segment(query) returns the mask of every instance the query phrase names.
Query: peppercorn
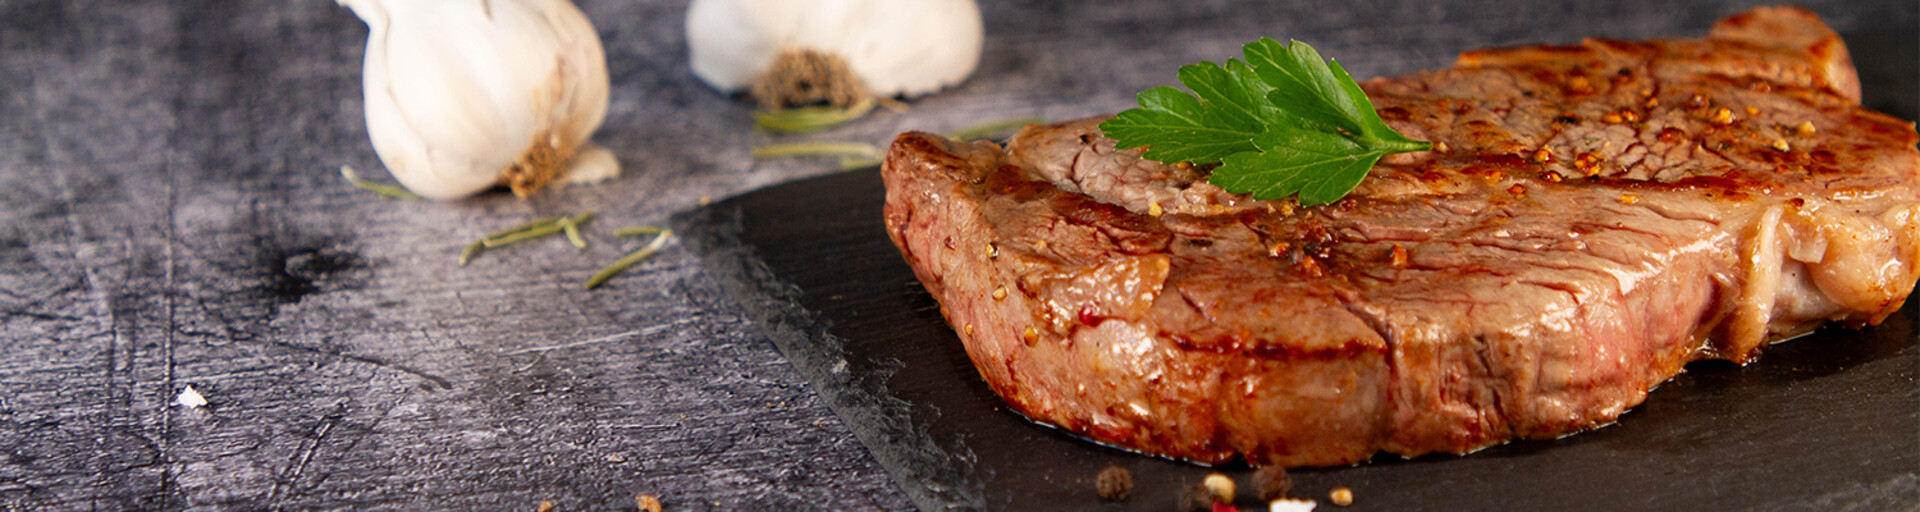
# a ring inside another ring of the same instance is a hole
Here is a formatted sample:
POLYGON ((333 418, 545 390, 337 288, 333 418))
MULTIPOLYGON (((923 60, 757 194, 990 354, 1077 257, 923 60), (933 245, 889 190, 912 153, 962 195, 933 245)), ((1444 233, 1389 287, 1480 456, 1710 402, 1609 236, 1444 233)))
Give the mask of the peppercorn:
POLYGON ((1284 241, 1282 242, 1277 242, 1270 247, 1268 253, 1270 257, 1278 258, 1289 251, 1292 245, 1284 241))
POLYGON ((1574 167, 1582 172, 1589 177, 1598 175, 1602 171, 1601 164, 1605 159, 1596 153, 1588 152, 1577 156, 1574 163, 1574 167))
POLYGON ((1331 490, 1329 497, 1331 502, 1336 506, 1345 507, 1352 504, 1354 498, 1352 490, 1344 486, 1340 486, 1331 490))
POLYGON ((1659 141, 1669 144, 1677 144, 1687 139, 1687 134, 1682 130, 1671 127, 1661 129, 1657 137, 1659 141))
POLYGON ((1214 500, 1230 503, 1234 501, 1236 493, 1235 482, 1229 477, 1220 473, 1210 473, 1203 480, 1203 484, 1214 500))
POLYGON ((1286 498, 1292 487, 1292 481, 1284 467, 1277 465, 1270 465, 1260 468, 1254 475, 1254 481, 1255 491, 1259 496, 1261 500, 1269 502, 1280 499, 1286 498))
POLYGON ((1210 493, 1204 484, 1196 483, 1183 490, 1178 501, 1177 510, 1184 512, 1210 512, 1214 501, 1210 493))
POLYGON ((662 512, 662 503, 654 496, 647 494, 635 494, 636 507, 642 512, 662 512))
POLYGON ((1532 158, 1535 163, 1545 164, 1555 161, 1550 150, 1544 147, 1539 149, 1533 154, 1532 158))
POLYGON ((1568 90, 1576 94, 1591 94, 1595 91, 1590 82, 1585 76, 1574 76, 1567 81, 1568 90))
POLYGON ((1309 277, 1318 278, 1324 276, 1324 272, 1319 262, 1314 259, 1311 255, 1303 255, 1300 260, 1296 265, 1301 273, 1309 277))
POLYGON ((1725 107, 1719 107, 1710 113, 1708 120, 1713 124, 1721 126, 1732 124, 1735 121, 1731 110, 1725 107))
POLYGON ((1123 467, 1117 466, 1108 466, 1096 476, 1096 489, 1101 499, 1110 502, 1120 502, 1125 501, 1130 497, 1133 483, 1130 471, 1123 467))

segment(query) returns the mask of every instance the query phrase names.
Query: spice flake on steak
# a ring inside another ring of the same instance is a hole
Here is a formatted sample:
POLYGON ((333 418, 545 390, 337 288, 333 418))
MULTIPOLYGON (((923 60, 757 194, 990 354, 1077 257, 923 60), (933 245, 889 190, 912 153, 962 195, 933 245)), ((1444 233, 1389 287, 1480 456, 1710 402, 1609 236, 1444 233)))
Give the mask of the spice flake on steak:
POLYGON ((1353 464, 1383 451, 1406 455, 1464 453, 1517 438, 1552 438, 1610 423, 1694 359, 1753 360, 1768 344, 1827 324, 1875 324, 1898 308, 1913 287, 1920 248, 1920 156, 1913 124, 1862 107, 1851 61, 1838 36, 1809 11, 1790 8, 1760 8, 1721 20, 1704 40, 1591 41, 1575 45, 1476 50, 1462 55, 1455 68, 1366 81, 1362 86, 1393 130, 1435 143, 1435 151, 1388 156, 1346 200, 1315 207, 1236 196, 1206 182, 1207 169, 1149 161, 1101 136, 1098 118, 1026 128, 1003 146, 910 132, 895 139, 883 166, 888 234, 955 327, 981 375, 1008 403, 1030 418, 1143 452, 1214 463, 1240 458, 1257 465, 1314 466, 1353 464))

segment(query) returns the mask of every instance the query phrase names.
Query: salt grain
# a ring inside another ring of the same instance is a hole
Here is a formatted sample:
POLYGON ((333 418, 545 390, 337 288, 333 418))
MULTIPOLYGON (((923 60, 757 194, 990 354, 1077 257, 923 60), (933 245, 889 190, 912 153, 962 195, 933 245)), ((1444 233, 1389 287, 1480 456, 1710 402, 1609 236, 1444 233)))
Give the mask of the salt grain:
POLYGON ((205 397, 198 392, 189 384, 179 394, 174 402, 174 405, 190 409, 202 407, 209 404, 205 397))

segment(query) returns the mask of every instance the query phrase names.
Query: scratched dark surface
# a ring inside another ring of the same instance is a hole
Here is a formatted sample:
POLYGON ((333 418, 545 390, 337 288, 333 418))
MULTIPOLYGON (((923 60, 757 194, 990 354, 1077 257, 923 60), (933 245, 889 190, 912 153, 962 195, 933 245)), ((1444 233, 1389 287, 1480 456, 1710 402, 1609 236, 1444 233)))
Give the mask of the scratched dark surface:
MULTIPOLYGON (((1172 510, 1188 488, 1214 470, 1234 478, 1242 489, 1256 489, 1253 470, 1233 465, 1209 468, 1102 447, 1031 422, 1007 409, 977 373, 935 302, 892 249, 880 215, 885 191, 874 168, 789 183, 734 198, 675 217, 686 242, 833 409, 842 416, 914 502, 925 510, 1172 510), (1095 492, 1094 477, 1107 466, 1125 466, 1133 476, 1132 497, 1123 504, 1102 503, 1095 492)), ((1612 426, 1556 440, 1515 442, 1462 457, 1437 455, 1408 460, 1385 454, 1359 467, 1292 470, 1295 497, 1323 499, 1334 486, 1349 486, 1359 496, 1351 511, 1553 510, 1561 512, 1635 510, 1910 510, 1920 506, 1920 341, 1918 297, 1883 324, 1866 330, 1829 329, 1769 348, 1762 362, 1743 369, 1724 362, 1698 362, 1612 426)), ((1254 511, 1261 505, 1249 491, 1236 504, 1254 511)))
MULTIPOLYGON (((671 510, 899 510, 916 503, 693 255, 676 245, 596 292, 579 289, 587 275, 637 244, 612 238, 611 227, 659 223, 700 203, 834 170, 825 159, 754 163, 748 148, 780 139, 750 130, 747 103, 707 90, 685 70, 681 2, 582 0, 607 45, 614 103, 597 140, 621 156, 627 174, 601 187, 560 189, 525 202, 500 193, 449 203, 390 202, 350 187, 333 170, 344 163, 383 178, 363 127, 359 76, 367 29, 331 2, 0 1, 0 466, 0 504, 20 510, 529 510, 548 499, 560 510, 630 509, 635 493, 657 494, 671 510), (463 269, 453 259, 468 239, 534 216, 598 211, 585 252, 556 241, 489 252, 463 269), (211 403, 196 410, 169 405, 190 384, 211 403)), ((944 130, 1017 115, 1062 119, 1119 110, 1142 88, 1170 83, 1174 66, 1231 55, 1238 44, 1262 35, 1306 39, 1362 77, 1443 66, 1459 51, 1484 45, 1574 41, 1587 34, 1631 38, 1701 35, 1714 19, 1753 4, 1749 1, 1441 2, 1398 0, 1269 3, 1220 1, 1020 2, 983 1, 989 40, 980 70, 962 87, 826 133, 785 139, 883 141, 906 129, 944 130)), ((1854 47, 1870 106, 1914 118, 1920 45, 1913 1, 1811 1, 1854 47)))

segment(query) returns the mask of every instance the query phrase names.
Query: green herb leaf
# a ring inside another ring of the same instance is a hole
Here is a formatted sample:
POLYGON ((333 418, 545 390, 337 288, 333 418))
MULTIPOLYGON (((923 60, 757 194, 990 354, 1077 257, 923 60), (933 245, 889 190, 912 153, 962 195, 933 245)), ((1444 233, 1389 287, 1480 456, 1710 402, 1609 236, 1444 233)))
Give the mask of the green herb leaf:
POLYGON ((1237 153, 1226 157, 1222 166, 1214 171, 1213 182, 1222 188, 1264 199, 1277 198, 1298 194, 1300 202, 1307 205, 1324 204, 1338 200, 1354 187, 1385 151, 1365 148, 1336 133, 1301 130, 1282 130, 1263 135, 1255 143, 1262 151, 1237 153))
POLYGON ((1266 38, 1243 46, 1242 60, 1230 59, 1223 65, 1206 62, 1181 67, 1177 78, 1191 93, 1170 87, 1157 87, 1138 94, 1139 108, 1126 110, 1100 126, 1123 149, 1145 146, 1144 158, 1170 163, 1223 164, 1213 171, 1210 182, 1229 191, 1268 201, 1298 194, 1301 203, 1309 206, 1334 202, 1351 191, 1381 157, 1391 153, 1428 150, 1432 144, 1405 137, 1387 126, 1374 111, 1372 103, 1341 65, 1323 59, 1310 45, 1296 41, 1286 44, 1266 38))
MULTIPOLYGON (((1350 134, 1362 132, 1359 118, 1373 114, 1370 105, 1364 113, 1359 112, 1354 100, 1340 82, 1353 83, 1352 79, 1342 71, 1337 75, 1322 57, 1309 45, 1296 41, 1284 46, 1269 37, 1244 46, 1243 53, 1258 76, 1274 88, 1265 98, 1272 104, 1283 106, 1288 112, 1313 123, 1350 134)), ((1361 92, 1359 102, 1365 102, 1365 95, 1361 92)))
POLYGON ((1220 109, 1208 109, 1196 98, 1171 87, 1158 87, 1138 94, 1137 100, 1143 108, 1124 111, 1117 117, 1102 124, 1101 129, 1110 137, 1120 141, 1123 148, 1149 146, 1144 157, 1164 162, 1218 163, 1223 156, 1254 149, 1250 139, 1262 132, 1260 126, 1234 126, 1221 119, 1220 109))

